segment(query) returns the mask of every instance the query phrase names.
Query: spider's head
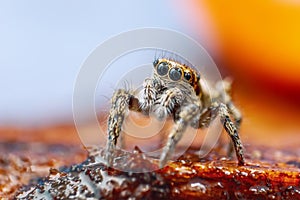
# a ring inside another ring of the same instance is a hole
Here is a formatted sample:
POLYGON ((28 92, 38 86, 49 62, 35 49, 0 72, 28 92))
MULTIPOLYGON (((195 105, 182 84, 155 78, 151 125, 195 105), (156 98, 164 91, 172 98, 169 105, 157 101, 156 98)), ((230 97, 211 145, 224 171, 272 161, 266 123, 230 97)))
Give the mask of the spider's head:
POLYGON ((163 59, 158 59, 153 62, 154 68, 154 73, 159 77, 166 81, 176 82, 183 83, 187 83, 193 87, 197 95, 200 93, 200 89, 199 84, 200 76, 198 72, 190 67, 187 66, 175 61, 169 59, 161 58, 163 59))

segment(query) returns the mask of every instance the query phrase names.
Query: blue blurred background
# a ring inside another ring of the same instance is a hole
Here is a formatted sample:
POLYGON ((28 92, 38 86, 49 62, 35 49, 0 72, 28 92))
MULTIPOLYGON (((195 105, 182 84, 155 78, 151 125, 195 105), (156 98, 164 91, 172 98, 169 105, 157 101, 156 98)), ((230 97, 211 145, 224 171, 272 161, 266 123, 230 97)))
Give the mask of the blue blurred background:
POLYGON ((0 100, 0 125, 33 126, 59 122, 68 122, 72 120, 72 96, 75 79, 82 63, 94 48, 110 37, 124 31, 142 27, 160 27, 173 29, 191 35, 185 30, 183 22, 177 18, 181 17, 172 6, 171 1, 141 1, 137 0, 129 1, 76 1, 72 0, 61 1, 57 0, 49 1, 27 0, 29 1, 0 1, 0 23, 1 27, 0 38, 0 86, 2 93, 0 100))
MULTIPOLYGON (((300 96, 300 61, 299 57, 300 45, 298 20, 300 16, 300 3, 288 1, 234 1, 230 3, 205 0, 176 1, 166 0, 141 1, 137 0, 127 1, 73 1, 69 0, 61 1, 56 0, 48 1, 26 0, 28 1, 0 1, 0 88, 1 92, 0 101, 0 132, 3 127, 21 127, 19 136, 25 137, 23 127, 30 127, 63 124, 73 124, 72 107, 72 99, 74 84, 81 65, 93 50, 104 41, 119 33, 138 28, 153 27, 172 29, 190 36, 195 39, 206 48, 216 63, 223 76, 229 76, 234 79, 233 90, 233 100, 242 112, 244 117, 241 131, 245 140, 263 144, 289 145, 298 143, 299 132, 300 108, 299 104, 300 96)), ((10 135, 9 131, 3 128, 3 135, 10 135)), ((59 138, 61 133, 54 129, 59 138)), ((47 135, 41 130, 42 136, 47 135)), ((67 132, 62 129, 63 135, 67 132)))

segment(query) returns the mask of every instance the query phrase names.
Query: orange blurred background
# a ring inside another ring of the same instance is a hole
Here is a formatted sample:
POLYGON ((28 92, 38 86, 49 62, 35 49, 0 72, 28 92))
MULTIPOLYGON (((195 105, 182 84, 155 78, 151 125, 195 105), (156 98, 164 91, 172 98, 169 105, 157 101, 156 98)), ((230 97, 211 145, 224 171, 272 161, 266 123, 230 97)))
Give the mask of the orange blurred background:
POLYGON ((273 1, 269 0, 265 1, 209 1, 210 0, 200 1, 196 0, 182 3, 176 8, 182 13, 181 15, 188 28, 200 35, 201 40, 225 75, 229 75, 234 78, 234 86, 233 91, 236 103, 241 110, 244 116, 244 120, 241 131, 245 138, 258 144, 286 145, 293 144, 300 144, 300 48, 300 28, 299 24, 300 16, 300 3, 296 1, 273 1))

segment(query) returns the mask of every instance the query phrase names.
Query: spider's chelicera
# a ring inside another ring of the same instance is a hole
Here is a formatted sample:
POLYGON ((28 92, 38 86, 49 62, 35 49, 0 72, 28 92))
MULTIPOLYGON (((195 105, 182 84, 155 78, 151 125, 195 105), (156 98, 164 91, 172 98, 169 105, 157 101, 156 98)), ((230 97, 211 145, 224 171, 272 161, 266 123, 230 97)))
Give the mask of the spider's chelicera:
MULTIPOLYGON (((229 93, 230 89, 230 85, 229 81, 222 81, 217 83, 215 87, 209 88, 205 85, 198 72, 193 68, 169 59, 162 58, 153 61, 154 72, 152 78, 146 78, 143 83, 143 88, 137 96, 132 92, 124 89, 118 89, 114 94, 112 98, 112 104, 109 115, 108 124, 108 139, 106 149, 106 159, 111 165, 113 158, 113 151, 116 147, 118 139, 121 133, 121 129, 127 109, 148 114, 153 113, 157 119, 163 119, 169 116, 173 117, 174 121, 174 125, 169 134, 167 142, 163 149, 160 159, 160 167, 164 166, 174 151, 176 145, 182 137, 187 127, 190 126, 194 128, 204 128, 209 126, 213 119, 219 116, 224 128, 230 137, 238 160, 238 165, 244 165, 244 160, 243 147, 239 137, 238 132, 241 120, 241 114, 231 101, 231 97, 229 93)), ((232 148, 229 148, 231 154, 232 148)))

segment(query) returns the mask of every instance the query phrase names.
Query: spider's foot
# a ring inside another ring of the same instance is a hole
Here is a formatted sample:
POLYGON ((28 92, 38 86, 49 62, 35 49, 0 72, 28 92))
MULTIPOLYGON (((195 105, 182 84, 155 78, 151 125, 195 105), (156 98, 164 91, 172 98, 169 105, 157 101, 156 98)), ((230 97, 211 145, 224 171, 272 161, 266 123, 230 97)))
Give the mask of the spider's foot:
POLYGON ((170 149, 167 145, 163 150, 161 155, 160 158, 159 163, 159 167, 162 168, 165 166, 169 159, 171 154, 170 149))
POLYGON ((238 165, 241 166, 245 165, 245 160, 243 152, 242 154, 238 156, 238 165))
POLYGON ((159 168, 163 168, 166 164, 168 159, 167 158, 162 156, 159 161, 159 168))
POLYGON ((111 145, 107 145, 107 148, 105 150, 104 160, 105 160, 107 165, 110 166, 113 164, 113 156, 114 158, 113 153, 113 147, 111 145))

